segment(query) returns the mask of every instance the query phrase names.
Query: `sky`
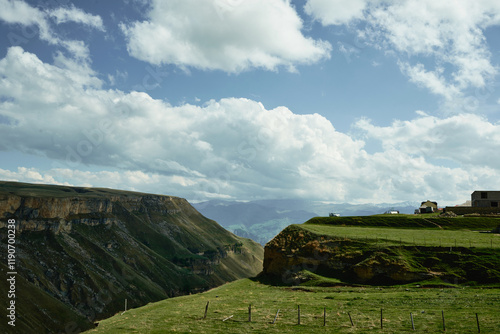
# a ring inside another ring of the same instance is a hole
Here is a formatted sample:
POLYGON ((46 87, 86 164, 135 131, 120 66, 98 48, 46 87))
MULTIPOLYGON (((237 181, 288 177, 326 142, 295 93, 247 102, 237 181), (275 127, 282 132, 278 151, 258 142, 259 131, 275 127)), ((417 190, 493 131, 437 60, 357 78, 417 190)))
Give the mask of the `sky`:
POLYGON ((95 1, 43 0, 36 1, 0 0, 0 180, 113 188, 179 196, 195 202, 211 199, 239 200, 299 198, 338 203, 386 203, 433 200, 444 206, 464 203, 475 190, 500 190, 500 2, 493 0, 299 0, 159 0, 95 1))

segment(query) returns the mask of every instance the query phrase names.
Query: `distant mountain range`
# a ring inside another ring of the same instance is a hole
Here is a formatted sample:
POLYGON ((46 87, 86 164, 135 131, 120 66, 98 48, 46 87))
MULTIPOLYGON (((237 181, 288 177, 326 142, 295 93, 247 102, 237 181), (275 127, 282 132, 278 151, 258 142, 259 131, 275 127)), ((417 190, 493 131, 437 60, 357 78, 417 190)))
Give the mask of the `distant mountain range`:
POLYGON ((419 207, 420 203, 414 202, 409 202, 374 204, 329 203, 314 201, 291 199, 282 199, 278 200, 263 200, 244 202, 233 201, 213 200, 192 204, 200 213, 209 218, 215 220, 225 228, 239 236, 250 238, 264 245, 283 229, 291 224, 300 224, 315 216, 327 216, 331 213, 337 213, 343 216, 360 216, 378 214, 391 210, 397 210, 401 213, 414 213, 415 209, 419 207))

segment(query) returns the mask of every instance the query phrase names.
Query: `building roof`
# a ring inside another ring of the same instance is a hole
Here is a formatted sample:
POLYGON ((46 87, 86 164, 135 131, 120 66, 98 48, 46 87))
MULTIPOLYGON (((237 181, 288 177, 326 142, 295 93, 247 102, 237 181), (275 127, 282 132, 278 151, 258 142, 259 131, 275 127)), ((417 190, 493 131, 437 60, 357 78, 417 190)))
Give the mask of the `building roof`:
POLYGON ((421 203, 421 207, 426 207, 430 206, 438 208, 436 207, 438 206, 437 202, 435 202, 427 200, 427 201, 421 203))

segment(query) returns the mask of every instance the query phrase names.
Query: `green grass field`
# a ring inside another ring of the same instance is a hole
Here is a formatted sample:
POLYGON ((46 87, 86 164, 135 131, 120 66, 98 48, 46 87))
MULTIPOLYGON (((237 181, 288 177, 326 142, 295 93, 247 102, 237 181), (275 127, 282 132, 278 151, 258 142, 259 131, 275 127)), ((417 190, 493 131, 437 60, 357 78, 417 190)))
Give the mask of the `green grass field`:
POLYGON ((500 292, 495 289, 466 288, 454 289, 427 289, 409 286, 384 288, 372 287, 279 287, 263 284, 254 280, 244 279, 217 288, 201 294, 174 298, 151 304, 138 309, 133 309, 100 322, 97 328, 88 333, 264 333, 400 333, 413 332, 410 315, 412 313, 416 333, 435 333, 443 331, 442 312, 444 312, 447 333, 477 333, 476 312, 479 316, 481 333, 498 333, 500 326, 498 311, 500 304, 500 292), (298 325, 297 305, 301 307, 301 325, 298 325), (252 321, 248 323, 248 308, 250 304, 252 308, 252 321), (206 319, 203 319, 206 303, 210 301, 206 319), (323 312, 326 308, 326 326, 324 326, 323 312), (276 323, 272 324, 278 310, 280 310, 276 323), (381 308, 383 312, 382 330, 380 320, 381 308), (354 325, 350 323, 349 314, 354 325))
POLYGON ((318 234, 322 234, 330 236, 345 237, 351 239, 375 241, 382 247, 402 244, 407 245, 436 246, 445 247, 465 247, 488 248, 500 248, 500 235, 491 233, 482 233, 468 229, 460 230, 427 229, 407 228, 401 229, 386 227, 362 227, 354 226, 322 225, 304 224, 297 226, 318 234))
POLYGON ((424 228, 450 230, 465 230, 463 229, 482 231, 490 231, 494 228, 500 226, 500 217, 489 217, 485 216, 471 217, 441 217, 436 214, 421 214, 415 215, 401 214, 397 215, 381 214, 383 215, 361 216, 331 217, 316 217, 309 220, 305 224, 337 226, 379 227, 402 228, 419 229, 424 228))

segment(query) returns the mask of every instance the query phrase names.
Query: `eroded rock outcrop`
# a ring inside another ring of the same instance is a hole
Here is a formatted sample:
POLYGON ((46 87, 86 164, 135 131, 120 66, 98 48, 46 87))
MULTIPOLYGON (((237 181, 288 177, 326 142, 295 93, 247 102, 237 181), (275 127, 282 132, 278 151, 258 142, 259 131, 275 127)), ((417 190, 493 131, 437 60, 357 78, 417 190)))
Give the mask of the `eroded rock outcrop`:
MULTIPOLYGON (((0 195, 0 218, 17 218, 16 228, 19 232, 30 231, 52 230, 57 233, 71 231, 71 225, 80 223, 93 226, 101 224, 111 224, 116 223, 113 213, 113 207, 118 203, 122 207, 131 212, 163 214, 165 215, 179 213, 184 209, 192 213, 194 209, 184 199, 170 196, 138 195, 127 195, 119 196, 110 194, 106 196, 90 195, 91 190, 84 188, 72 188, 78 189, 77 194, 72 194, 65 197, 26 195, 21 195, 5 193, 0 195), (79 197, 78 193, 83 193, 88 195, 79 197)), ((5 227, 5 221, 0 221, 0 228, 5 227)))
MULTIPOLYGON (((265 246, 263 274, 280 277, 286 283, 299 283, 304 279, 303 270, 319 274, 326 277, 338 278, 359 283, 376 283, 380 284, 397 283, 404 283, 421 280, 432 276, 426 268, 414 268, 403 257, 398 255, 396 250, 386 249, 377 249, 368 244, 361 241, 351 240, 341 237, 318 235, 297 226, 289 226, 279 234, 265 246)), ((404 251, 400 247, 398 251, 404 251)))

